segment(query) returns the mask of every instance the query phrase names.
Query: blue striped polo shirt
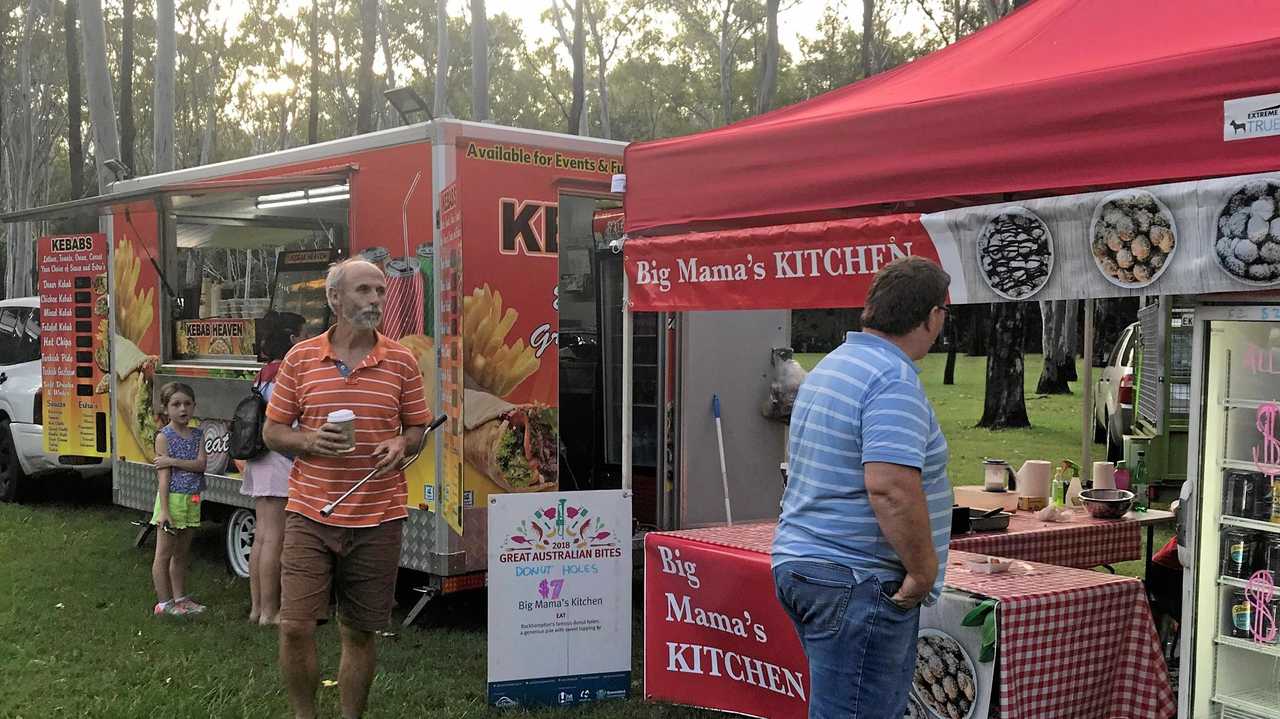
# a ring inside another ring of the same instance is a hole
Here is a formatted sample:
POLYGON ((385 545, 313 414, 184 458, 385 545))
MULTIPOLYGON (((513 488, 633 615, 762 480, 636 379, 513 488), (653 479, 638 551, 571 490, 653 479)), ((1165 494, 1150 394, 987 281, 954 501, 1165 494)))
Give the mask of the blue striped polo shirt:
POLYGON ((948 446, 918 376, 919 370, 904 351, 887 340, 869 333, 849 332, 846 342, 818 363, 799 389, 791 420, 788 466, 789 479, 772 551, 773 567, 795 560, 826 561, 849 567, 860 581, 869 574, 885 581, 902 581, 906 568, 882 531, 870 505, 864 481, 864 462, 885 462, 920 469, 939 566, 938 577, 927 603, 933 603, 941 592, 949 542, 953 495, 946 471, 948 446))

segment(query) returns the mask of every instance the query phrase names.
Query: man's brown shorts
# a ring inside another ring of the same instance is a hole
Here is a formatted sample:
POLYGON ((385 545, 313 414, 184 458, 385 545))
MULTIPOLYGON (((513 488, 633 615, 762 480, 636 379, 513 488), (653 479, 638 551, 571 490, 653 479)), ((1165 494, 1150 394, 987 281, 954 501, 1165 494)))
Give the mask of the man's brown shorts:
POLYGON ((286 517, 281 563, 282 589, 280 620, 285 621, 320 621, 329 617, 331 586, 337 599, 338 615, 345 626, 364 631, 383 630, 389 625, 399 561, 404 521, 398 520, 367 528, 348 528, 325 525, 291 511, 286 517))

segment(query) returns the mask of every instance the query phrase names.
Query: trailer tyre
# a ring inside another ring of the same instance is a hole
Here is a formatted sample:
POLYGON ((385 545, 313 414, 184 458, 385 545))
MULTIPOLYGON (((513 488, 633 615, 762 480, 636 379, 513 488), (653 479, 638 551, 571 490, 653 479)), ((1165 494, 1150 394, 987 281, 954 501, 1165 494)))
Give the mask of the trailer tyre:
POLYGON ((242 508, 235 508, 226 519, 224 535, 224 555, 228 572, 240 578, 249 578, 249 563, 256 521, 253 511, 242 508))
POLYGON ((15 502, 19 500, 22 486, 26 481, 26 476, 21 465, 8 421, 0 421, 0 501, 7 502, 15 502))

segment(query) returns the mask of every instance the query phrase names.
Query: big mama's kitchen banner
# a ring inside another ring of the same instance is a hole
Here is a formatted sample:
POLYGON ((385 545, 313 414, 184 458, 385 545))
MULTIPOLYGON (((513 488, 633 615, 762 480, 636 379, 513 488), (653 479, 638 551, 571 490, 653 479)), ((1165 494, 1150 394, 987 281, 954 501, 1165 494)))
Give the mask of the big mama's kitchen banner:
POLYGON ((951 276, 950 301, 954 304, 1252 291, 1280 287, 1280 173, 1260 174, 1063 196, 924 214, 907 214, 631 239, 623 244, 633 311, 862 307, 874 273, 897 257, 920 256, 939 263, 951 276))
POLYGON ((804 653, 789 617, 774 596, 769 554, 687 540, 675 534, 650 533, 645 539, 644 685, 646 698, 775 719, 805 719, 810 675, 804 653))

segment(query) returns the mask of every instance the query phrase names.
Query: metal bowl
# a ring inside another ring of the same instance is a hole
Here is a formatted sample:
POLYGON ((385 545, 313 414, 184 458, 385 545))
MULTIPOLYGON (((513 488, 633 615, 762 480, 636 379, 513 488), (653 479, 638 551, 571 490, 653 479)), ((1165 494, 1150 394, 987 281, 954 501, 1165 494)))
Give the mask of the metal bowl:
POLYGON ((1080 496, 1087 511, 1092 517, 1106 519, 1120 519, 1131 509, 1135 495, 1128 490, 1112 489, 1092 489, 1081 492, 1080 496))

